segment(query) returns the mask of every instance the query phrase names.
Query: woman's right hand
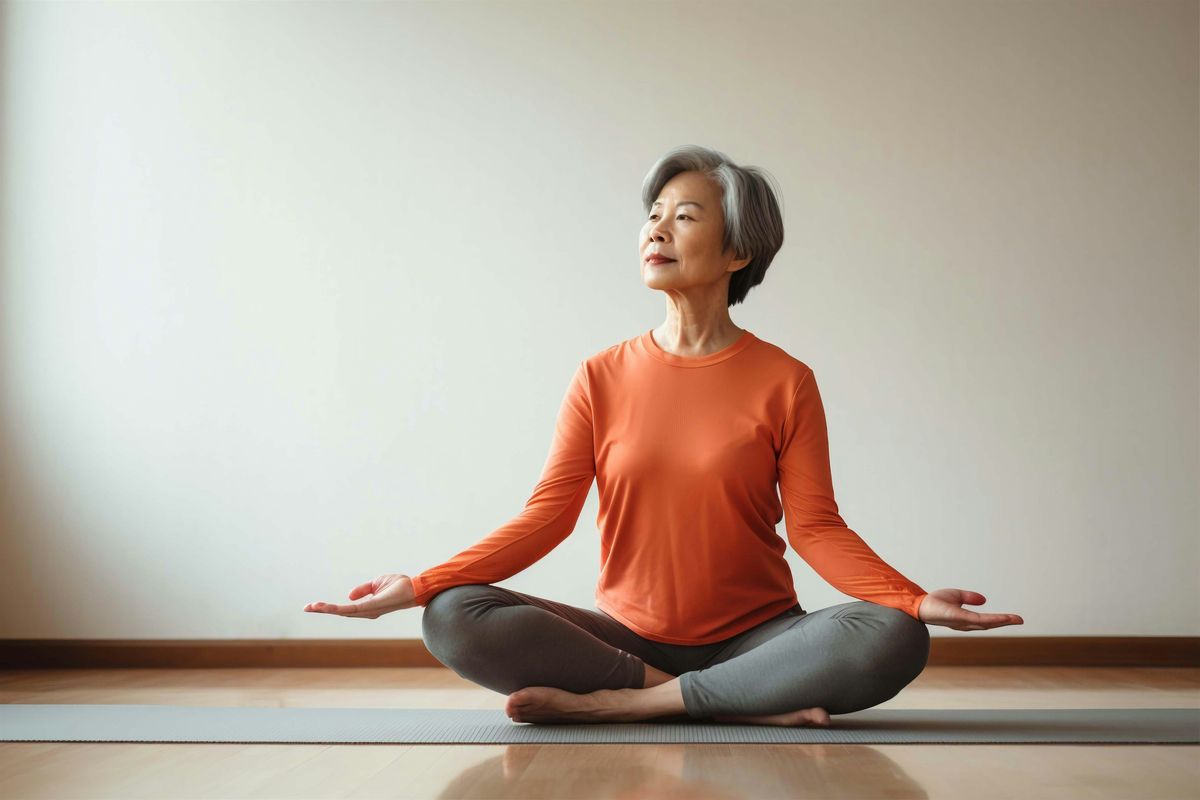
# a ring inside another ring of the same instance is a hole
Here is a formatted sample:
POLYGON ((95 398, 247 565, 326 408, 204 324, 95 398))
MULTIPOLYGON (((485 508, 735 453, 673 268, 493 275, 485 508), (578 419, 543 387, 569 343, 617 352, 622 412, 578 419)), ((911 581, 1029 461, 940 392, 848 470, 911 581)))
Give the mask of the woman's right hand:
POLYGON ((415 595, 411 577, 401 574, 384 574, 371 581, 361 584, 350 591, 348 599, 360 601, 352 604, 334 604, 322 602, 313 602, 305 606, 304 611, 374 619, 392 611, 413 607, 415 595))

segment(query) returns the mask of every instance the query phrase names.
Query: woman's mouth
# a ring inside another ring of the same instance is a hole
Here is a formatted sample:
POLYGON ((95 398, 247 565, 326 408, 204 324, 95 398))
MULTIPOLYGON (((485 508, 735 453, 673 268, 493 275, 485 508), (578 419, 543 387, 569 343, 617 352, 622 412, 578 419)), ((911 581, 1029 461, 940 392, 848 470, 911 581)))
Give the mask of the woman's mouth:
POLYGON ((657 256, 651 256, 646 258, 646 262, 651 265, 658 265, 668 263, 672 263, 676 260, 672 259, 669 259, 657 256))

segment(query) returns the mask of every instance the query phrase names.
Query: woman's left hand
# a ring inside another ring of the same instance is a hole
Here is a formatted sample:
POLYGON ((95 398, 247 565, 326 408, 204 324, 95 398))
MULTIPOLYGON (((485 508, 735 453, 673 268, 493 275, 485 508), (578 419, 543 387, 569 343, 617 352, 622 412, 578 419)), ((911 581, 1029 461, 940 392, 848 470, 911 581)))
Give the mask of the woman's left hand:
POLYGON ((944 588, 928 593, 922 601, 918 611, 920 619, 926 623, 946 626, 958 630, 980 630, 1025 623, 1023 618, 1016 614, 1000 613, 979 613, 961 608, 961 604, 980 605, 986 602, 986 597, 976 592, 951 588, 944 588))

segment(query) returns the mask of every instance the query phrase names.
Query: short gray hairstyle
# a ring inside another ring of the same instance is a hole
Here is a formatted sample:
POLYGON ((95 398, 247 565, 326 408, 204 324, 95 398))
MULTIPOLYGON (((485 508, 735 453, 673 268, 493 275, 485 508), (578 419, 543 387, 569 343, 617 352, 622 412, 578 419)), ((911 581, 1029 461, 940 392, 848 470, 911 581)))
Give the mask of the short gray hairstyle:
POLYGON ((643 180, 642 199, 647 216, 665 184, 674 176, 684 171, 698 171, 715 181, 722 190, 722 206, 724 217, 723 251, 732 249, 737 259, 751 256, 751 261, 744 267, 732 273, 728 294, 728 307, 742 302, 751 288, 762 282, 768 267, 784 241, 783 219, 774 186, 778 184, 769 173, 758 167, 737 165, 725 154, 713 149, 697 145, 683 145, 670 150, 655 163, 643 180))

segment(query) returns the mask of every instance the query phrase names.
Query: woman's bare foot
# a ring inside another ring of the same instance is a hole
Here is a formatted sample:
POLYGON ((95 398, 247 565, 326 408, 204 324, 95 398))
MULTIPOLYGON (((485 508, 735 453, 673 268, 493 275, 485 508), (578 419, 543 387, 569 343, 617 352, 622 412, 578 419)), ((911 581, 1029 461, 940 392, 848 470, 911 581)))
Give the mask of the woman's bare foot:
POLYGON ((506 715, 515 722, 630 722, 682 714, 686 711, 678 678, 648 688, 638 689, 631 688, 610 690, 604 689, 582 694, 578 694, 553 687, 537 686, 523 688, 509 695, 505 707, 506 715))
POLYGON ((738 716, 728 715, 720 715, 714 716, 715 720, 725 722, 736 722, 782 726, 807 726, 812 725, 826 727, 831 724, 830 716, 825 709, 817 707, 774 715, 742 715, 738 716))
POLYGON ((508 696, 505 708, 506 715, 514 722, 548 723, 607 722, 625 721, 624 715, 610 702, 605 702, 616 690, 601 690, 585 694, 578 694, 552 687, 536 686, 521 689, 508 696))
MULTIPOLYGON (((523 688, 509 695, 504 712, 515 723, 575 723, 626 722, 667 717, 684 713, 682 698, 677 681, 646 689, 599 690, 582 695, 553 687, 537 686, 523 688)), ((830 715, 823 708, 815 707, 773 715, 718 715, 713 718, 718 721, 783 726, 830 726, 830 715)))

